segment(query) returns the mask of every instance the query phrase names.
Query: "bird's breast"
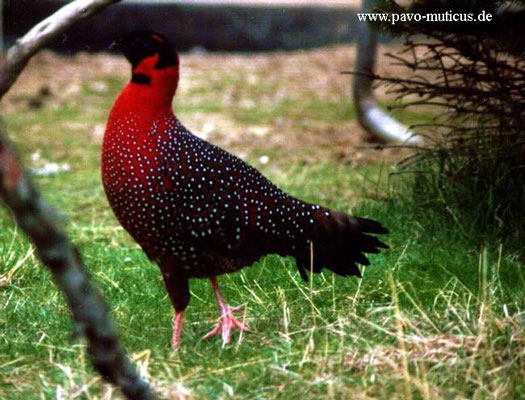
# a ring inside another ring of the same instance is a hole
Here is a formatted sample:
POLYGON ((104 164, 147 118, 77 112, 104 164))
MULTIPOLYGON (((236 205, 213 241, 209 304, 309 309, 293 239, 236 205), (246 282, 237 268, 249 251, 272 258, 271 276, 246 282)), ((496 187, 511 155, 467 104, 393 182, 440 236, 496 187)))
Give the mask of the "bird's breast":
POLYGON ((171 142, 176 139, 169 134, 167 127, 168 121, 156 120, 147 123, 129 116, 125 118, 117 118, 109 120, 104 139, 102 153, 102 176, 105 188, 113 193, 131 190, 135 194, 142 194, 161 191, 163 186, 170 184, 166 177, 166 170, 175 168, 177 163, 177 156, 172 152, 170 156, 166 156, 172 146, 171 142))
POLYGON ((169 178, 169 171, 176 168, 177 155, 173 153, 167 158, 167 150, 171 145, 167 127, 168 122, 163 120, 157 120, 147 124, 131 116, 124 118, 110 118, 104 138, 102 157, 102 176, 104 188, 110 204, 117 218, 128 232, 132 234, 139 243, 149 238, 154 239, 157 232, 175 229, 172 216, 175 204, 172 198, 174 186, 169 178))

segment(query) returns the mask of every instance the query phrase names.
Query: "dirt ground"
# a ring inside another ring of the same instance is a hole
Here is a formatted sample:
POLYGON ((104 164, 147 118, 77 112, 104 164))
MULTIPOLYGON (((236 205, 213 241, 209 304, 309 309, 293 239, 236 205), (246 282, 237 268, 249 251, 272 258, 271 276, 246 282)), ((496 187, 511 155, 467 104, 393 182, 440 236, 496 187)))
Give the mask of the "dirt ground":
MULTIPOLYGON (((348 107, 352 107, 351 92, 352 77, 341 72, 352 71, 356 54, 355 46, 343 45, 307 51, 237 54, 196 52, 181 55, 181 79, 177 95, 181 103, 194 105, 197 111, 200 104, 224 103, 232 108, 252 109, 276 107, 283 99, 315 97, 316 101, 335 104, 348 100, 348 107), (207 86, 219 85, 220 89, 209 92, 201 89, 207 86)), ((260 154, 266 149, 276 149, 284 154, 301 154, 301 162, 314 162, 320 157, 357 165, 382 159, 389 160, 399 160, 406 156, 406 151, 390 149, 379 152, 362 148, 370 145, 368 136, 353 117, 340 121, 311 120, 306 127, 297 127, 298 118, 276 118, 269 122, 241 123, 225 113, 193 111, 189 117, 178 115, 193 132, 241 156, 256 148, 260 154)), ((43 51, 34 57, 0 105, 0 112, 4 114, 27 108, 29 103, 48 93, 52 94, 46 102, 64 104, 70 96, 80 96, 84 84, 88 81, 97 91, 97 86, 104 85, 104 80, 115 76, 127 81, 131 67, 121 55, 79 53, 71 57, 57 55, 48 51, 43 51)), ((379 72, 398 76, 407 72, 389 64, 384 56, 380 56, 378 62, 379 72)), ((91 128, 97 141, 101 139, 103 131, 103 121, 94 121, 91 128)), ((379 99, 387 101, 391 98, 382 87, 375 91, 379 99)), ((378 54, 397 51, 400 47, 381 47, 378 54)))

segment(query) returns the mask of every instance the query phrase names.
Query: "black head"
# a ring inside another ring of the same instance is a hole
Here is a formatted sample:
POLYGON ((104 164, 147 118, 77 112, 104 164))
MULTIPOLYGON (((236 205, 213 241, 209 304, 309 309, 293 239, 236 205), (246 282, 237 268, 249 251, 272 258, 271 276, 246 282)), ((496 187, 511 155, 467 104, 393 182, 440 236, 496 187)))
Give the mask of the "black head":
POLYGON ((118 37, 115 42, 117 46, 123 53, 130 62, 134 68, 144 59, 158 54, 159 59, 154 69, 161 69, 169 67, 178 66, 179 62, 177 54, 172 45, 164 35, 148 30, 139 30, 126 33, 118 37))

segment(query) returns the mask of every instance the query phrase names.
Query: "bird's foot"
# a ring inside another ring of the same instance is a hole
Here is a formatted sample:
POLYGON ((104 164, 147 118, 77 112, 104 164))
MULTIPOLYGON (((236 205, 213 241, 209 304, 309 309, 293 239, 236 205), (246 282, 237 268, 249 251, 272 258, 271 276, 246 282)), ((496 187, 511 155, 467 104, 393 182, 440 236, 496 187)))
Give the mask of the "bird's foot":
POLYGON ((248 327, 236 319, 233 313, 240 310, 244 309, 244 306, 235 307, 231 307, 226 304, 221 306, 221 316, 219 321, 216 327, 205 335, 203 336, 202 340, 208 339, 210 337, 222 333, 223 345, 229 343, 231 338, 231 328, 237 328, 244 332, 248 332, 250 331, 248 327))

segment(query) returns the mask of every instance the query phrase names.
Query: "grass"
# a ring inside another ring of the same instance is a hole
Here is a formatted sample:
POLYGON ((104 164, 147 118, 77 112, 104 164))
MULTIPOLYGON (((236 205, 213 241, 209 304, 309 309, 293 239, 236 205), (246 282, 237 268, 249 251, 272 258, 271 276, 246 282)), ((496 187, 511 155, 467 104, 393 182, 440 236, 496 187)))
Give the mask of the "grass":
MULTIPOLYGON (((5 121, 25 162, 37 168, 48 160, 69 163, 72 171, 35 179, 51 204, 62 211, 70 235, 81 250, 95 282, 110 304, 126 350, 164 398, 326 399, 365 398, 403 399, 524 398, 525 366, 525 279, 521 255, 494 238, 478 235, 463 224, 461 214, 452 208, 446 216, 430 208, 416 210, 404 178, 388 184, 388 173, 397 171, 393 161, 364 163, 355 167, 334 157, 302 163, 281 153, 276 144, 250 150, 245 156, 285 190, 302 199, 377 219, 392 230, 386 239, 392 249, 371 257, 372 265, 364 270, 363 279, 343 278, 327 273, 314 276, 310 283, 302 282, 291 260, 270 255, 240 272, 218 278, 226 298, 232 305, 245 304, 244 316, 253 333, 234 336, 232 344, 223 348, 218 339, 199 341, 217 320, 216 304, 208 281, 191 281, 192 300, 186 314, 180 352, 174 353, 170 348, 172 310, 158 270, 116 222, 105 200, 99 176, 100 139, 92 134, 97 125, 104 123, 108 109, 124 78, 115 75, 104 80, 106 91, 92 90, 91 82, 86 82, 78 93, 38 109, 11 111, 5 121), (257 164, 261 154, 270 155, 271 163, 257 164)), ((117 395, 95 375, 84 353, 84 345, 72 337, 73 327, 66 305, 26 240, 21 238, 7 211, 0 209, 0 304, 0 399, 55 398, 110 398, 117 395)), ((201 108, 196 103, 186 108, 179 102, 179 116, 191 128, 193 120, 210 107, 246 129, 253 123, 279 123, 273 120, 285 117, 298 123, 305 135, 321 126, 336 126, 352 116, 345 96, 326 104, 327 113, 318 109, 322 100, 313 96, 292 96, 284 103, 261 105, 256 115, 222 102, 215 105, 203 94, 201 108)), ((269 88, 262 83, 249 87, 254 98, 269 88)), ((221 84, 209 87, 214 96, 221 93, 221 84)))

